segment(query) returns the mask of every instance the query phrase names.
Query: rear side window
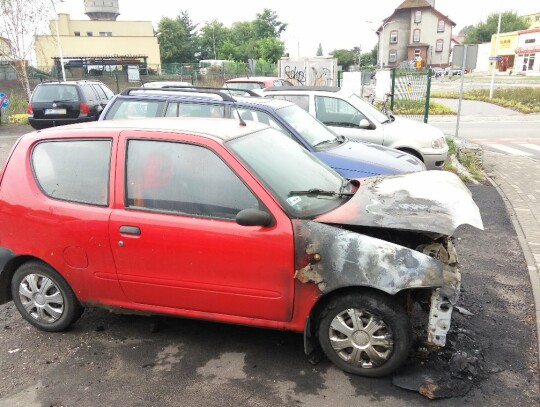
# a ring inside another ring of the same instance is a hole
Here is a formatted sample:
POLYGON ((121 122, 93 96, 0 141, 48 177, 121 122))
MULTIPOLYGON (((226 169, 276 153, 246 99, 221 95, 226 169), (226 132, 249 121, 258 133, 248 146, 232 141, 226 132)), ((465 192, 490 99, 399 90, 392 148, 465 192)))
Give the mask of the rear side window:
POLYGON ((107 100, 110 100, 114 95, 113 91, 106 86, 104 85, 99 85, 102 89, 106 96, 107 100))
POLYGON ((108 120, 112 119, 135 118, 139 118, 162 117, 164 113, 165 105, 164 101, 151 100, 145 101, 133 99, 128 99, 116 98, 105 118, 108 120))
POLYGON ((309 112, 309 96, 305 95, 270 95, 267 97, 289 101, 296 104, 304 110, 309 112))
POLYGON ((105 93, 101 87, 102 86, 96 85, 92 85, 92 86, 100 99, 107 100, 107 95, 106 97, 105 93))
POLYGON ((32 95, 31 101, 39 103, 42 102, 75 101, 79 101, 79 97, 76 86, 72 85, 58 84, 52 84, 50 85, 38 85, 35 89, 32 95))
POLYGON ((96 94, 92 87, 89 85, 82 85, 81 88, 87 102, 93 101, 97 101, 99 99, 96 94))
POLYGON ((42 142, 33 149, 31 159, 34 175, 38 184, 44 193, 51 198, 94 205, 104 206, 108 205, 108 186, 110 166, 111 148, 112 144, 111 140, 70 140, 68 141, 52 141, 42 142))

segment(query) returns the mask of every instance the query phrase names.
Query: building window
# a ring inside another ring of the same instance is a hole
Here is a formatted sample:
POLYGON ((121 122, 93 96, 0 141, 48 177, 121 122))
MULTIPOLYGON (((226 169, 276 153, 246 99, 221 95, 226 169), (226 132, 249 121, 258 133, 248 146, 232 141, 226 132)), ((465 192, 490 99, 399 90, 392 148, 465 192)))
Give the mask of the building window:
POLYGON ((443 20, 439 20, 438 23, 437 32, 444 32, 445 30, 445 21, 443 20))
POLYGON ((414 59, 416 59, 420 57, 421 55, 421 50, 419 49, 415 49, 414 52, 414 59))
POLYGON ((535 20, 536 22, 540 22, 540 16, 536 16, 535 20))
POLYGON ((418 29, 415 29, 413 33, 413 42, 420 42, 420 31, 422 30, 418 29))
POLYGON ((444 40, 440 39, 439 38, 436 42, 436 49, 435 47, 436 52, 442 52, 443 50, 443 48, 444 40))
POLYGON ((99 35, 103 37, 110 37, 112 36, 112 32, 100 32, 99 35))
POLYGON ((391 30, 390 37, 390 43, 392 44, 396 44, 398 41, 398 31, 396 30, 392 31, 391 30))
POLYGON ((414 22, 416 23, 420 23, 422 19, 422 11, 418 10, 416 12, 415 10, 414 22))
POLYGON ((389 53, 389 63, 396 63, 397 59, 397 50, 390 50, 389 53))
POLYGON ((80 36, 80 31, 75 31, 74 34, 74 36, 80 36))
POLYGON ((535 43, 535 39, 527 39, 526 38, 525 43, 529 44, 531 43, 535 43))
POLYGON ((87 34, 86 32, 87 36, 93 36, 93 32, 87 32, 87 34))

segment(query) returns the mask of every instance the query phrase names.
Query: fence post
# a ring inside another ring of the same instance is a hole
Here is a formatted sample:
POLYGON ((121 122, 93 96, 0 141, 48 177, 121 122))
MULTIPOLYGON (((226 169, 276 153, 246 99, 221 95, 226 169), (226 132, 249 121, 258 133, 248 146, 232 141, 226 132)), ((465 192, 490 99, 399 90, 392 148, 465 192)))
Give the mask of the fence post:
POLYGON ((120 93, 120 90, 118 77, 118 73, 115 73, 115 77, 116 87, 117 93, 120 93))
POLYGON ((426 92, 426 99, 424 111, 424 117, 423 121, 424 123, 428 123, 429 110, 430 98, 430 93, 432 74, 432 69, 428 69, 427 87, 426 92))
POLYGON ((396 68, 392 68, 392 76, 391 93, 391 97, 390 110, 393 111, 394 109, 395 86, 396 72, 396 68))

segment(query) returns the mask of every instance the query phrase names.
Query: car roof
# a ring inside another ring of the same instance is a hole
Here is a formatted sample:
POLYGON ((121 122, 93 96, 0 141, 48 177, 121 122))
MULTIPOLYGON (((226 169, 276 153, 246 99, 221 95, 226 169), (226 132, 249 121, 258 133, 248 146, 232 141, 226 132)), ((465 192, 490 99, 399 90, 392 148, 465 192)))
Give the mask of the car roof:
POLYGON ((44 85, 51 85, 66 84, 70 85, 83 84, 87 83, 90 84, 103 84, 103 82, 96 80, 81 80, 63 81, 59 80, 57 81, 51 80, 49 81, 45 81, 41 82, 37 85, 35 86, 44 85))
POLYGON ((276 77, 266 77, 262 76, 264 77, 242 77, 230 79, 226 81, 225 82, 225 83, 244 82, 263 82, 277 80, 286 80, 286 78, 276 77))
POLYGON ((28 133, 38 139, 52 137, 61 137, 63 132, 67 135, 73 136, 73 130, 114 130, 118 131, 127 130, 149 130, 157 132, 164 131, 178 133, 186 133, 224 141, 239 137, 267 128, 268 126, 259 122, 251 121, 242 125, 240 121, 235 119, 215 118, 189 118, 167 117, 160 117, 158 118, 126 119, 121 119, 89 122, 49 128, 28 133))
POLYGON ((265 88, 264 92, 269 91, 299 91, 297 92, 304 91, 315 91, 334 92, 338 92, 342 90, 342 88, 331 86, 285 86, 281 87, 271 87, 265 88))
POLYGON ((212 90, 197 89, 196 87, 183 89, 151 88, 130 88, 131 92, 122 91, 116 98, 121 99, 137 99, 141 100, 145 99, 158 100, 186 100, 200 103, 205 102, 212 104, 220 104, 224 103, 230 105, 238 104, 240 106, 266 106, 275 109, 296 104, 283 100, 258 97, 241 97, 229 95, 226 89, 212 91, 212 90))

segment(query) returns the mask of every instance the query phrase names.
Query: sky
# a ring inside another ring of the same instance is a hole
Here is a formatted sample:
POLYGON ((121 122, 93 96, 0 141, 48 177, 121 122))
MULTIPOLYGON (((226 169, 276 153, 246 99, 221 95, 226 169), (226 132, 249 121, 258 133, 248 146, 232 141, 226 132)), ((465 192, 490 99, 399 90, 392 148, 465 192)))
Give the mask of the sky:
MULTIPOLYGON (((337 1, 333 3, 329 1, 253 0, 205 0, 201 1, 147 0, 119 0, 120 15, 117 20, 153 21, 155 29, 161 17, 174 18, 183 11, 187 12, 193 23, 202 25, 214 19, 229 27, 236 21, 251 21, 266 8, 275 11, 280 21, 288 24, 287 30, 283 33, 281 39, 285 41, 286 51, 292 56, 314 56, 320 43, 325 54, 337 49, 351 49, 359 46, 363 53, 371 50, 378 40, 374 32, 386 17, 390 16, 404 0, 383 0, 337 1)), ((489 14, 510 10, 522 15, 540 12, 540 3, 536 0, 514 0, 510 2, 501 0, 435 0, 435 8, 455 22, 454 34, 467 25, 473 25, 485 20, 489 14)), ((64 0, 56 6, 57 13, 69 13, 71 19, 89 19, 84 13, 84 0, 64 0)))

